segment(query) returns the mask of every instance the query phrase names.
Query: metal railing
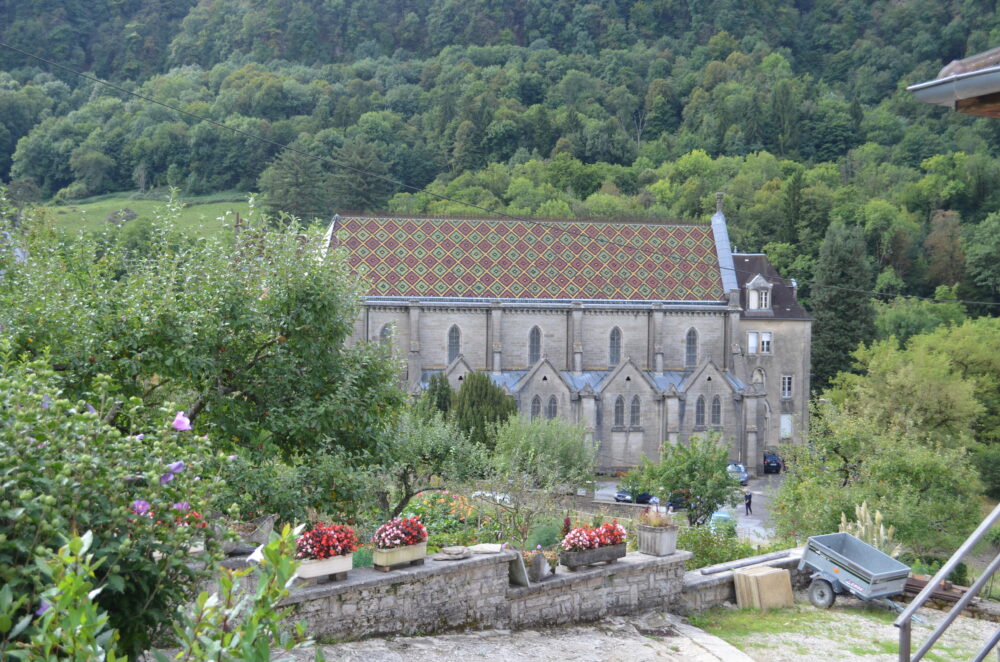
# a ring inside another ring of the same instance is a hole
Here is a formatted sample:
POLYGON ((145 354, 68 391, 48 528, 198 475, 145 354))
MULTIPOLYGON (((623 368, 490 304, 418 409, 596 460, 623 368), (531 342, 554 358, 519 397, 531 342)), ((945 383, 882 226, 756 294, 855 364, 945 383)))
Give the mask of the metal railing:
MULTIPOLYGON (((978 593, 1000 566, 1000 553, 996 556, 984 572, 954 606, 917 651, 911 658, 911 622, 916 612, 931 596, 933 592, 967 555, 983 538, 992 526, 1000 522, 1000 504, 992 512, 967 539, 927 584, 924 588, 901 613, 894 623, 899 630, 899 653, 898 658, 900 662, 917 662, 925 656, 944 632, 978 593)), ((981 662, 1000 641, 1000 630, 999 628, 974 659, 975 662, 981 662)))

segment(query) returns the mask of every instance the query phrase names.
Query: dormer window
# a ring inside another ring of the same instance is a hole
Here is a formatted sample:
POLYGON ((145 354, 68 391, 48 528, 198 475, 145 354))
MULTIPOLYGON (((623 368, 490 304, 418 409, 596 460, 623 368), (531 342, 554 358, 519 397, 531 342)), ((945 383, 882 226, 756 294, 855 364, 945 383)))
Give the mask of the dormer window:
POLYGON ((747 285, 747 310, 770 310, 771 306, 771 291, 772 285, 764 278, 760 275, 756 275, 747 285))
POLYGON ((750 295, 750 309, 765 309, 770 307, 770 292, 766 290, 751 290, 750 295))

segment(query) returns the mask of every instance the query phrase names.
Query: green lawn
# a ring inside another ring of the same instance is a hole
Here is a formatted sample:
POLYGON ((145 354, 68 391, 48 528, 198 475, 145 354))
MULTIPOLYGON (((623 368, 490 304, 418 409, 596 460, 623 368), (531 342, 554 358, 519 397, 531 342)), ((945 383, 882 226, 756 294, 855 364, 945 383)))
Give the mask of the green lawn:
MULTIPOLYGON (((140 198, 124 193, 96 197, 70 204, 45 206, 53 215, 58 227, 72 234, 99 231, 107 226, 107 218, 110 214, 126 208, 136 213, 139 218, 153 218, 157 212, 162 213, 165 208, 166 194, 140 198)), ((246 218, 250 210, 246 194, 235 192, 226 192, 202 196, 187 196, 178 199, 184 205, 176 222, 179 231, 194 236, 220 235, 225 232, 225 226, 233 224, 236 212, 246 218), (219 218, 226 217, 225 224, 219 218)))

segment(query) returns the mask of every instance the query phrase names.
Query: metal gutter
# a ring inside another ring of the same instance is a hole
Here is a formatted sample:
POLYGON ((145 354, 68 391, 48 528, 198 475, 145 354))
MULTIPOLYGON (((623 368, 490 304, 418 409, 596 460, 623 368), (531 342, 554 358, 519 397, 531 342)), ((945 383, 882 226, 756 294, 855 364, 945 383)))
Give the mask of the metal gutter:
POLYGON ((973 71, 961 73, 930 81, 909 86, 905 89, 914 93, 918 100, 926 103, 948 107, 954 109, 958 100, 973 98, 1000 92, 1000 66, 995 66, 973 71))

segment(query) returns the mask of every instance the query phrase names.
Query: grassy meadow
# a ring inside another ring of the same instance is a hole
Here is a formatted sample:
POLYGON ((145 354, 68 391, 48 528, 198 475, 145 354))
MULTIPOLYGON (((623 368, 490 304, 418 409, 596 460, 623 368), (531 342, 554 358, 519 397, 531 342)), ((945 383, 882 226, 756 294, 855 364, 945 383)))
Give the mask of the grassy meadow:
MULTIPOLYGON (((138 219, 145 218, 152 219, 156 214, 165 212, 167 193, 142 195, 122 193, 99 196, 71 203, 45 206, 58 227, 70 234, 97 232, 109 227, 109 216, 127 208, 134 212, 138 219)), ((177 199, 183 205, 175 222, 178 231, 191 236, 203 236, 222 235, 233 224, 237 213, 244 217, 249 216, 250 210, 247 194, 231 191, 202 196, 184 196, 177 199)))

